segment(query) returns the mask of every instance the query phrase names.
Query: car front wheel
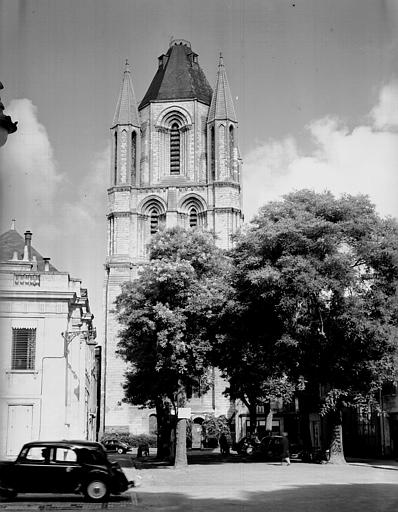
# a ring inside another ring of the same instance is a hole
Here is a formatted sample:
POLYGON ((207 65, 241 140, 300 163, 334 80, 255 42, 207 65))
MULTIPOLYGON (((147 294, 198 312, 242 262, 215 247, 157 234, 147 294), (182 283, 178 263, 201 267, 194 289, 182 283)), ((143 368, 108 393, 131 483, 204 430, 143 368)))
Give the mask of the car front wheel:
POLYGON ((87 485, 84 493, 86 498, 91 501, 105 501, 109 495, 108 485, 102 480, 98 479, 94 479, 89 481, 87 485))

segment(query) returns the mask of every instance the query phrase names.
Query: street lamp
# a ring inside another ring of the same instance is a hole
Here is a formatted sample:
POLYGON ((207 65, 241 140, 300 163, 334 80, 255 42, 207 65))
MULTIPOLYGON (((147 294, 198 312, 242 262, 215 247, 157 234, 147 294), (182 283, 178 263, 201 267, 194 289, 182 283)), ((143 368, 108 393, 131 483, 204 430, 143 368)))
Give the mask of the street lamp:
POLYGON ((67 357, 69 345, 77 336, 82 335, 84 340, 87 345, 97 345, 96 338, 96 328, 87 330, 79 330, 62 332, 61 334, 64 339, 64 351, 65 357, 67 357))
MULTIPOLYGON (((0 98, 0 147, 4 145, 6 142, 9 134, 16 132, 17 128, 17 122, 12 122, 11 117, 4 114, 4 106, 0 98)), ((0 89, 1 91, 4 87, 0 81, 0 89)))

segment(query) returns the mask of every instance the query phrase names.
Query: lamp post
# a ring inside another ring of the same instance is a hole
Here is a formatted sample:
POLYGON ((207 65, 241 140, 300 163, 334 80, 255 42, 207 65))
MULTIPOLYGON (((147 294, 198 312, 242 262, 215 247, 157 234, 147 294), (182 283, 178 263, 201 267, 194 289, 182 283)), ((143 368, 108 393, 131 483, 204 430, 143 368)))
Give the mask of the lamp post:
POLYGON ((64 339, 64 353, 66 360, 68 355, 68 348, 70 343, 78 336, 82 336, 87 345, 95 345, 98 343, 95 341, 96 337, 96 328, 86 330, 79 330, 62 332, 61 334, 64 339))
MULTIPOLYGON (((4 106, 0 98, 0 147, 4 145, 6 142, 9 134, 16 132, 17 128, 17 122, 12 121, 10 116, 4 114, 4 106)), ((1 91, 4 87, 0 81, 0 89, 1 91)))

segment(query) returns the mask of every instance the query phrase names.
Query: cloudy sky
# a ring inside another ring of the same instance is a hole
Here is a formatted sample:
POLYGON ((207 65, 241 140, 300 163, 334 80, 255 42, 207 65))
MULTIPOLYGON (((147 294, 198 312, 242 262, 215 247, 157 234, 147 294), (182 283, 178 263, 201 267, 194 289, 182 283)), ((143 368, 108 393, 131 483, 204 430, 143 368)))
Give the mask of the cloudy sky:
POLYGON ((6 85, 1 95, 7 113, 20 122, 18 130, 0 151, 0 231, 9 230, 12 217, 20 234, 29 228, 33 233, 33 245, 45 256, 50 256, 55 267, 82 278, 89 291, 93 311, 100 324, 105 243, 106 188, 108 184, 110 127, 119 90, 124 60, 129 58, 137 100, 142 98, 157 69, 157 57, 166 51, 172 37, 189 39, 209 82, 214 86, 219 54, 222 50, 239 121, 241 154, 244 162, 244 209, 247 222, 261 205, 292 190, 304 188, 368 194, 382 215, 398 215, 398 2, 394 0, 34 0, 0 0, 0 80, 6 85))

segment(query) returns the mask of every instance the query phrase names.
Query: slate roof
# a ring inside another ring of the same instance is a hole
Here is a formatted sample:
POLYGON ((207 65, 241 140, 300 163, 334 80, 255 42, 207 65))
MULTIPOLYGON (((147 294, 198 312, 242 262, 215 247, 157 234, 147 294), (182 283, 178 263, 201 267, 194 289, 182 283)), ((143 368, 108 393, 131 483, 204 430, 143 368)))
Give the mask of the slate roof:
MULTIPOLYGON (((11 229, 0 236, 0 261, 4 262, 12 259, 14 251, 18 251, 18 258, 20 261, 23 257, 24 252, 25 240, 23 236, 18 233, 15 229, 11 229)), ((43 256, 36 250, 31 246, 31 252, 32 256, 36 256, 39 271, 44 271, 44 263, 43 256)), ((50 271, 53 272, 58 272, 58 271, 50 262, 50 271)))
POLYGON ((123 77, 118 100, 116 108, 112 126, 130 124, 139 128, 140 123, 136 100, 132 83, 130 68, 128 62, 126 61, 123 77))
POLYGON ((225 120, 227 119, 237 123, 237 119, 233 103, 229 85, 222 56, 220 53, 219 68, 218 66, 217 80, 215 89, 209 111, 208 118, 208 122, 211 122, 217 119, 220 120, 225 120))
POLYGON ((159 58, 159 67, 144 97, 139 106, 139 110, 143 108, 152 101, 166 100, 191 99, 196 99, 210 106, 212 91, 204 73, 200 67, 197 60, 197 54, 193 52, 189 42, 173 41, 167 53, 159 58))

